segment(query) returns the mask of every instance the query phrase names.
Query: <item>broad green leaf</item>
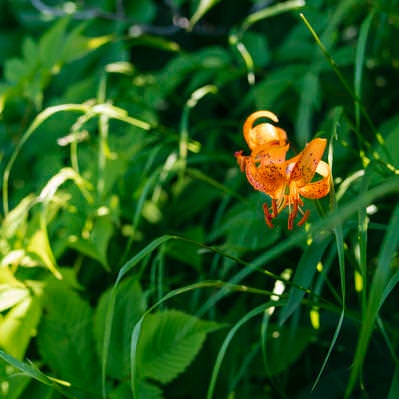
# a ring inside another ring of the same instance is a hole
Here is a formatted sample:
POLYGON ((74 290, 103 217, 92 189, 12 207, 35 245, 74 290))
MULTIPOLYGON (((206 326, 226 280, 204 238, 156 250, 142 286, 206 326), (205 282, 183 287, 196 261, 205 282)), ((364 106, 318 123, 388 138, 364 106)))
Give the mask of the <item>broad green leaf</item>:
POLYGON ((61 61, 62 51, 64 43, 66 30, 69 20, 68 18, 58 19, 58 22, 51 27, 40 39, 39 46, 39 53, 40 57, 43 67, 49 71, 54 67, 61 61))
POLYGON ((136 1, 126 3, 126 12, 129 17, 137 23, 150 23, 155 16, 157 11, 154 2, 151 0, 134 0, 136 1))
MULTIPOLYGON (((156 385, 150 382, 144 380, 140 380, 138 388, 139 396, 140 398, 151 399, 163 399, 164 397, 160 388, 156 385)), ((110 392, 109 397, 111 399, 133 399, 129 382, 122 382, 117 388, 110 392)))
MULTIPOLYGON (((292 364, 297 360, 314 338, 314 331, 309 328, 294 328, 292 331, 291 328, 281 328, 274 332, 268 339, 266 346, 266 355, 268 363, 268 370, 271 375, 276 375, 289 369, 292 364)), ((272 330, 272 325, 268 327, 272 330)))
POLYGON ((28 296, 10 309, 0 321, 0 347, 16 358, 22 359, 25 353, 31 339, 35 334, 40 318, 42 310, 40 299, 35 296, 28 296))
POLYGON ((56 260, 52 251, 49 240, 48 235, 46 228, 42 225, 40 229, 35 232, 30 239, 27 250, 34 256, 37 257, 39 261, 42 265, 46 267, 53 273, 55 277, 61 279, 62 277, 58 270, 56 260))
MULTIPOLYGON (((146 310, 146 296, 142 290, 138 281, 134 278, 126 278, 118 287, 116 293, 116 299, 111 329, 111 335, 108 347, 108 362, 107 373, 110 377, 122 380, 128 378, 129 374, 130 360, 129 356, 130 338, 134 325, 146 310)), ((95 312, 94 327, 95 336, 98 353, 102 356, 106 318, 107 307, 110 299, 111 290, 107 290, 101 297, 97 308, 95 312)))
POLYGON ((100 262, 107 271, 109 268, 107 257, 108 245, 114 231, 114 225, 109 214, 95 216, 94 220, 89 220, 87 224, 90 226, 82 232, 83 237, 73 236, 69 237, 69 246, 82 253, 100 262))
POLYGON ((267 247, 277 240, 281 234, 281 229, 277 227, 271 230, 266 226, 262 209, 262 205, 267 199, 262 195, 256 193, 249 196, 245 203, 238 203, 232 207, 220 224, 215 230, 212 236, 212 240, 225 236, 225 244, 227 248, 235 253, 242 253, 247 251, 256 250, 267 247))
POLYGON ((315 274, 317 265, 325 251, 327 246, 330 242, 330 238, 326 238, 321 241, 315 241, 309 246, 305 250, 302 255, 296 268, 293 280, 295 287, 291 287, 289 294, 287 305, 282 308, 279 319, 279 323, 282 325, 295 310, 299 307, 307 289, 309 288, 315 274))
POLYGON ((4 70, 4 74, 6 79, 9 83, 16 84, 22 79, 24 79, 29 71, 28 71, 26 66, 22 60, 20 59, 10 59, 5 63, 4 70))
POLYGON ((194 359, 201 348, 206 337, 207 333, 214 331, 222 327, 222 325, 214 322, 206 321, 201 320, 195 317, 176 310, 166 310, 149 315, 145 318, 141 334, 138 345, 138 354, 137 371, 142 378, 146 377, 165 384, 171 381, 184 371, 187 367, 194 359))
POLYGON ((320 86, 319 77, 314 71, 309 71, 304 75, 303 79, 300 80, 298 90, 300 99, 300 103, 297 115, 296 126, 296 136, 299 145, 304 146, 309 142, 312 134, 311 132, 312 128, 313 115, 316 109, 320 108, 320 86))
POLYGON ((8 239, 15 238, 16 235, 18 235, 17 231, 20 230, 23 235, 25 233, 26 225, 29 212, 36 200, 34 195, 28 195, 21 200, 5 217, 2 221, 1 230, 0 229, 1 236, 8 239))
POLYGON ((246 32, 242 39, 243 44, 245 45, 252 58, 256 67, 265 67, 270 61, 271 56, 266 36, 253 32, 246 32))
POLYGON ((397 399, 395 398, 399 397, 399 366, 397 365, 396 365, 394 374, 393 376, 391 385, 388 397, 386 398, 389 399, 397 399))
POLYGON ((307 66, 295 64, 281 67, 276 70, 269 73, 266 78, 255 86, 253 93, 255 100, 256 106, 261 109, 268 108, 272 104, 286 92, 294 87, 299 79, 300 79, 307 70, 307 66))
POLYGON ((93 336, 92 310, 87 302, 80 298, 78 294, 61 282, 52 280, 47 287, 44 298, 44 313, 38 334, 38 347, 43 360, 50 368, 51 372, 75 386, 88 392, 95 393, 99 390, 100 372, 99 360, 96 355, 93 336))
POLYGON ((380 158, 387 163, 391 163, 399 171, 399 159, 397 150, 399 145, 399 114, 397 114, 387 121, 381 126, 380 130, 383 137, 381 136, 382 142, 377 148, 377 153, 380 158))
POLYGON ((14 287, 6 285, 0 284, 0 312, 1 312, 14 306, 25 299, 30 296, 28 288, 22 287, 14 287))

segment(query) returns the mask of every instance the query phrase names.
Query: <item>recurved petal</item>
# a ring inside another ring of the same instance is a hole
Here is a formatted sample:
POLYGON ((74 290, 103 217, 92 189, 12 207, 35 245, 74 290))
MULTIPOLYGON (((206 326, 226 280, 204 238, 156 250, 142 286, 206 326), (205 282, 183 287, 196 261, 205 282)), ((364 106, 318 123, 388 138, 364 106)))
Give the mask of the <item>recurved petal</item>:
POLYGON ((330 168, 328 164, 324 161, 320 161, 315 172, 323 177, 319 180, 312 183, 309 183, 304 186, 299 188, 299 193, 304 197, 310 199, 316 199, 321 198, 325 196, 329 193, 330 189, 331 182, 330 177, 330 168))
MULTIPOLYGON (((317 169, 326 147, 327 139, 317 138, 307 144, 304 150, 300 153, 298 158, 291 172, 290 177, 290 181, 295 181, 299 188, 304 186, 310 183, 317 169)), ((289 163, 290 159, 286 162, 289 163)))
POLYGON ((284 130, 273 125, 269 123, 264 122, 254 126, 257 119, 262 118, 266 118, 276 123, 278 122, 278 118, 275 114, 267 110, 263 110, 252 113, 247 119, 244 124, 243 129, 244 137, 248 145, 251 150, 256 150, 259 146, 263 146, 269 143, 281 144, 285 144, 287 140, 287 136, 284 130))

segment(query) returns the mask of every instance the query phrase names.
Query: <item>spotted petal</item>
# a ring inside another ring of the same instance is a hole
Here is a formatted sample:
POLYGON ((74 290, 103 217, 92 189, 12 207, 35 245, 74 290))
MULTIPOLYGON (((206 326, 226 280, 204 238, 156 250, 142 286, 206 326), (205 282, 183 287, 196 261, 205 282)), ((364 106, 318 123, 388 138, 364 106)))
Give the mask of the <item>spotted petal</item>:
POLYGON ((292 170, 290 177, 290 181, 295 181, 298 188, 304 187, 306 185, 310 183, 316 172, 318 166, 325 150, 327 139, 317 138, 308 143, 303 151, 299 154, 299 158, 292 170))
POLYGON ((245 170, 248 180, 254 188, 267 194, 272 198, 280 198, 286 184, 285 163, 285 156, 288 149, 288 145, 284 146, 270 147, 267 151, 259 152, 254 155, 250 156, 246 163, 245 170))
POLYGON ((315 172, 320 175, 324 177, 323 178, 313 183, 309 183, 298 190, 301 195, 306 198, 311 199, 316 199, 321 198, 325 196, 329 193, 330 189, 330 169, 328 164, 324 161, 320 161, 315 172))

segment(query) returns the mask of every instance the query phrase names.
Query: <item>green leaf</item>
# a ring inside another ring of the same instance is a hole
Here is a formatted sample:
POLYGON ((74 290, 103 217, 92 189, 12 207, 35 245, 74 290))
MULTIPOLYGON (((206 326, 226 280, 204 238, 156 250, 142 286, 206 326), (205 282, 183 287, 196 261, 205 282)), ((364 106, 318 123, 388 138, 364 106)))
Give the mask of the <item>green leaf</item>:
POLYGON ((293 330, 290 328, 281 328, 270 337, 269 336, 266 349, 268 364, 268 369, 271 376, 276 375, 288 369, 299 357, 302 354, 313 339, 314 335, 311 333, 315 331, 308 328, 298 328, 293 330))
MULTIPOLYGON (((146 296, 143 292, 139 283, 135 278, 128 278, 119 285, 116 292, 116 299, 114 311, 114 317, 112 321, 111 336, 107 350, 108 356, 107 372, 110 377, 122 380, 129 376, 130 369, 130 360, 129 356, 130 338, 134 326, 146 309, 146 296)), ((101 297, 95 313, 94 326, 94 331, 98 353, 102 356, 107 307, 110 299, 111 290, 107 290, 101 297)))
MULTIPOLYGON (((20 372, 24 375, 34 379, 38 381, 43 384, 54 387, 57 390, 64 393, 66 397, 72 397, 64 389, 63 387, 70 385, 67 382, 50 377, 43 373, 34 365, 30 363, 20 361, 11 355, 7 353, 0 349, 0 358, 14 368, 20 372)), ((7 399, 9 398, 7 395, 7 399)), ((76 396, 73 397, 75 399, 76 396)))
POLYGON ((246 32, 243 37, 242 40, 243 43, 252 57, 254 62, 255 66, 260 67, 265 67, 270 61, 271 56, 266 36, 257 33, 251 32, 246 32))
POLYGON ((1 229, 1 236, 7 239, 13 239, 19 233, 25 234, 26 229, 27 220, 30 210, 35 202, 35 196, 31 194, 22 199, 5 217, 2 222, 1 229))
POLYGON ((26 77, 28 71, 27 67, 21 59, 15 59, 17 58, 13 59, 7 60, 4 66, 4 75, 6 79, 9 83, 16 84, 22 79, 26 77))
POLYGON ((129 17, 137 23, 150 23, 155 16, 157 11, 153 1, 145 0, 134 0, 136 1, 126 3, 126 12, 129 17))
POLYGON ((193 360, 201 348, 207 333, 214 331, 222 327, 222 325, 214 322, 204 321, 192 316, 176 310, 167 310, 158 312, 147 316, 144 321, 141 334, 138 345, 138 357, 137 370, 142 378, 146 377, 165 384, 171 381, 184 371, 193 360))
POLYGON ((293 280, 296 286, 291 288, 289 295, 288 301, 286 306, 282 308, 279 319, 279 323, 282 325, 295 310, 299 307, 307 289, 309 288, 314 275, 315 274, 317 265, 325 251, 327 246, 330 241, 330 237, 321 241, 316 241, 306 248, 302 255, 300 260, 297 266, 293 280), (298 286, 303 289, 297 288, 298 286))
POLYGON ((397 155, 397 149, 399 145, 399 114, 397 114, 383 124, 380 129, 381 133, 384 137, 383 141, 377 148, 377 153, 385 163, 391 163, 397 169, 399 169, 399 158, 397 155))
POLYGON ((213 7, 221 0, 200 0, 199 4, 189 22, 189 28, 192 29, 197 22, 213 7))
MULTIPOLYGON (((138 392, 140 398, 151 399, 162 399, 163 397, 162 390, 158 386, 154 384, 144 380, 140 380, 138 385, 138 392)), ((131 391, 130 385, 128 381, 118 384, 118 387, 109 393, 109 399, 132 399, 133 397, 131 391)))
POLYGON ((78 294, 63 283, 53 280, 49 284, 46 290, 44 303, 45 313, 39 329, 38 338, 38 345, 40 353, 44 361, 56 375, 76 386, 88 391, 95 392, 99 389, 100 373, 99 360, 95 352, 92 321, 92 311, 88 303, 81 299, 78 294))
MULTIPOLYGON (((196 270, 200 270, 202 264, 203 256, 200 252, 198 245, 192 244, 186 241, 175 240, 170 242, 166 246, 166 251, 167 255, 172 257, 190 266, 195 268, 196 270)), ((202 226, 194 226, 182 232, 182 236, 190 240, 198 242, 205 242, 205 234, 204 230, 202 226)))
POLYGON ((212 235, 212 239, 216 239, 225 236, 226 238, 225 245, 236 253, 242 253, 247 251, 256 250, 267 247, 277 240, 281 234, 281 229, 277 227, 271 230, 266 226, 262 209, 262 205, 266 199, 263 195, 256 193, 249 196, 245 203, 238 203, 232 207, 220 225, 212 235))
POLYGON ((44 68, 50 71, 56 64, 60 62, 62 54, 62 51, 64 44, 66 28, 70 19, 68 18, 61 19, 48 30, 41 38, 39 44, 39 51, 41 62, 44 68))
POLYGON ((0 284, 0 312, 13 307, 14 306, 29 297, 29 290, 24 287, 13 287, 6 285, 0 284))
POLYGON ((28 296, 12 308, 0 321, 0 347, 16 358, 20 359, 24 356, 29 343, 31 339, 35 334, 40 318, 42 309, 40 299, 35 296, 28 296))
POLYGON ((94 220, 90 220, 88 224, 90 224, 90 228, 89 228, 83 232, 84 238, 73 235, 69 240, 69 246, 89 257, 96 260, 108 271, 109 267, 107 257, 108 244, 114 232, 114 226, 112 221, 110 215, 106 214, 104 215, 98 215, 94 220))
POLYGON ((17 369, 11 366, 2 359, 0 361, 0 379, 1 383, 0 392, 0 397, 10 399, 18 399, 30 381, 29 377, 20 373, 17 369))
POLYGON ((388 294, 385 289, 389 283, 390 278, 392 274, 392 270, 391 266, 393 258, 399 247, 399 237, 397 230, 399 223, 399 205, 397 205, 394 210, 378 256, 378 261, 376 269, 372 279, 368 301, 367 308, 362 320, 361 329, 354 358, 353 365, 346 391, 345 398, 349 398, 354 388, 364 363, 368 348, 370 339, 374 330, 375 322, 379 312, 388 294))

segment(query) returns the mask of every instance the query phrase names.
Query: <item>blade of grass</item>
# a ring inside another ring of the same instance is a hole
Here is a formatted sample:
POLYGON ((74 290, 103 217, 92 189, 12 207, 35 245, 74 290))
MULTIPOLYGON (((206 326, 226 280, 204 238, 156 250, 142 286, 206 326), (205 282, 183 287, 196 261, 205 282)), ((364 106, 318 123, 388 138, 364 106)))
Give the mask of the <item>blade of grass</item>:
POLYGON ((130 272, 130 270, 137 266, 138 263, 146 257, 152 254, 152 252, 164 243, 174 238, 174 236, 168 235, 164 235, 154 240, 127 262, 123 265, 119 272, 111 291, 106 315, 102 356, 101 361, 101 371, 102 393, 103 399, 107 399, 106 378, 107 361, 112 328, 112 324, 117 290, 119 284, 125 275, 130 272))
POLYGON ((236 323, 230 330, 223 342, 218 353, 214 366, 212 373, 211 378, 208 389, 206 399, 212 399, 215 390, 216 382, 222 363, 227 351, 228 347, 238 330, 245 324, 253 318, 265 312, 268 307, 277 305, 275 301, 271 301, 261 305, 253 309, 249 312, 236 323))
POLYGON ((27 141, 40 126, 48 119, 52 116, 60 112, 74 112, 74 111, 87 114, 91 117, 105 114, 110 118, 117 119, 124 122, 145 130, 151 129, 151 125, 145 122, 129 116, 125 110, 108 104, 98 104, 94 105, 86 103, 81 104, 65 104, 49 107, 44 110, 37 115, 18 143, 10 158, 10 159, 6 165, 3 175, 3 198, 2 196, 4 214, 7 215, 9 211, 8 198, 8 192, 10 172, 16 159, 22 148, 27 141))
POLYGON ((396 368, 393 377, 389 393, 387 399, 397 399, 399 396, 399 366, 397 363, 396 368))
POLYGON ((217 87, 213 85, 206 85, 199 88, 192 93, 189 100, 186 103, 183 109, 180 125, 179 155, 179 159, 182 164, 180 171, 180 177, 181 179, 185 171, 187 162, 188 149, 189 127, 188 129, 190 111, 197 105, 198 101, 202 99, 205 96, 210 93, 215 94, 217 91, 217 87))
MULTIPOLYGON (((260 293, 269 296, 270 292, 256 289, 252 290, 248 287, 240 285, 233 285, 217 280, 213 281, 209 280, 196 283, 171 291, 149 308, 142 316, 135 326, 132 332, 130 348, 131 368, 131 391, 134 399, 139 399, 138 390, 138 384, 139 380, 137 377, 138 373, 136 372, 137 368, 137 357, 139 340, 142 327, 145 317, 162 304, 167 301, 179 295, 195 290, 207 288, 219 288, 223 286, 228 286, 227 288, 232 291, 260 293)), ((193 326, 189 325, 185 327, 189 330, 193 326)), ((266 305, 262 305, 263 308, 266 305)), ((194 324, 195 320, 193 320, 194 324)))
MULTIPOLYGON (((352 89, 351 87, 344 77, 335 61, 330 54, 318 35, 313 28, 303 13, 299 13, 301 18, 312 35, 316 43, 331 66, 343 86, 359 109, 373 132, 377 140, 381 145, 387 156, 388 152, 384 144, 383 136, 378 131, 367 111, 360 99, 352 89)), ((363 138, 359 131, 355 130, 357 136, 358 142, 364 146, 369 154, 370 154, 378 160, 378 156, 372 148, 370 143, 363 138)), ((369 163, 369 159, 365 156, 365 151, 361 148, 360 154, 362 161, 365 167, 369 163)))
MULTIPOLYGON (((358 240, 357 240, 359 247, 359 257, 358 255, 359 268, 362 281, 361 306, 363 314, 366 310, 366 304, 368 288, 368 281, 367 250, 368 228, 368 218, 366 210, 366 206, 359 209, 358 216, 358 240)), ((368 177, 366 174, 361 183, 361 193, 365 193, 368 188, 368 177)))
MULTIPOLYGON (((108 147, 109 119, 107 115, 103 114, 99 116, 98 122, 99 140, 98 145, 97 166, 98 170, 97 185, 97 197, 100 201, 104 191, 105 183, 105 171, 107 159, 108 147)), ((97 103, 104 103, 106 100, 106 92, 107 74, 103 73, 100 80, 97 97, 97 103)))
POLYGON ((189 22, 188 30, 192 30, 198 21, 213 7, 221 0, 200 0, 199 4, 189 22))
MULTIPOLYGON (((330 241, 330 236, 319 242, 312 243, 305 249, 297 266, 293 280, 294 283, 308 290, 316 270, 316 267, 324 253, 330 241)), ((283 307, 279 316, 279 323, 281 327, 292 314, 300 305, 306 291, 293 287, 292 287, 289 294, 287 305, 283 307)))
MULTIPOLYGON (((272 259, 289 249, 299 244, 305 240, 309 233, 303 230, 299 231, 286 240, 283 241, 250 263, 241 260, 224 253, 217 248, 211 247, 201 244, 198 245, 234 260, 239 264, 246 266, 229 280, 229 285, 219 282, 220 289, 218 293, 213 296, 203 305, 198 313, 203 314, 214 306, 215 303, 226 295, 231 291, 231 284, 237 284, 252 273, 261 270, 264 274, 277 280, 282 278, 281 277, 263 269, 265 264, 272 259)), ((379 198, 390 193, 399 192, 399 177, 395 176, 385 180, 382 184, 370 190, 364 195, 355 199, 351 202, 341 208, 336 209, 311 227, 311 232, 318 236, 323 236, 331 229, 341 224, 361 207, 365 206, 379 198)), ((169 235, 165 235, 154 240, 124 265, 119 272, 111 293, 106 316, 106 323, 104 335, 102 362, 102 390, 103 398, 106 399, 106 367, 115 301, 116 289, 122 278, 142 260, 161 245, 172 239, 185 239, 181 237, 169 235)), ((140 324, 138 324, 132 335, 132 348, 136 346, 139 335, 140 324)), ((163 298, 163 301, 176 294, 192 288, 189 286, 170 293, 163 298)), ((136 391, 136 380, 131 382, 133 391, 136 391)), ((135 360, 133 359, 132 364, 135 368, 135 360)), ((283 281, 289 284, 293 283, 289 281, 283 281)), ((133 371, 132 378, 135 378, 133 371)))
MULTIPOLYGON (((357 98, 361 99, 361 95, 363 72, 363 68, 365 61, 365 53, 367 40, 371 24, 375 14, 372 11, 368 16, 363 22, 360 29, 359 37, 356 50, 355 66, 354 83, 354 93, 357 98)), ((360 132, 360 116, 361 112, 359 102, 355 102, 356 131, 360 132)))
MULTIPOLYGON (((341 330, 343 322, 345 316, 346 290, 345 264, 344 249, 344 243, 343 224, 341 223, 334 226, 333 230, 335 237, 338 258, 341 290, 341 301, 342 305, 341 312, 335 331, 331 340, 330 345, 325 358, 312 387, 313 391, 318 383, 326 367, 341 330)), ((331 183, 330 198, 330 207, 337 212, 341 212, 337 205, 337 199, 335 193, 334 185, 331 183)), ((337 109, 335 115, 331 137, 337 137, 337 126, 343 109, 337 109)), ((333 153, 332 140, 330 140, 328 158, 330 166, 333 172, 333 153)), ((333 173, 331 175, 331 182, 333 179, 333 173)))
POLYGON ((6 362, 21 372, 25 375, 42 383, 42 384, 50 386, 59 392, 62 393, 68 397, 71 397, 67 392, 64 387, 70 387, 71 385, 69 382, 51 377, 43 373, 37 368, 32 364, 25 362, 19 360, 7 353, 0 349, 0 357, 6 362))
POLYGON ((305 0, 290 0, 270 6, 264 8, 256 12, 251 14, 246 17, 241 25, 238 36, 241 37, 243 33, 251 27, 255 23, 265 19, 271 17, 278 15, 282 13, 294 10, 301 8, 305 6, 305 0))
POLYGON ((397 232, 399 224, 399 205, 397 205, 392 215, 378 258, 378 262, 371 284, 367 310, 364 316, 355 355, 353 365, 345 395, 345 398, 349 398, 351 395, 362 369, 368 346, 380 308, 383 304, 383 300, 387 297, 386 287, 389 282, 391 272, 391 262, 395 252, 399 244, 399 236, 397 232))

